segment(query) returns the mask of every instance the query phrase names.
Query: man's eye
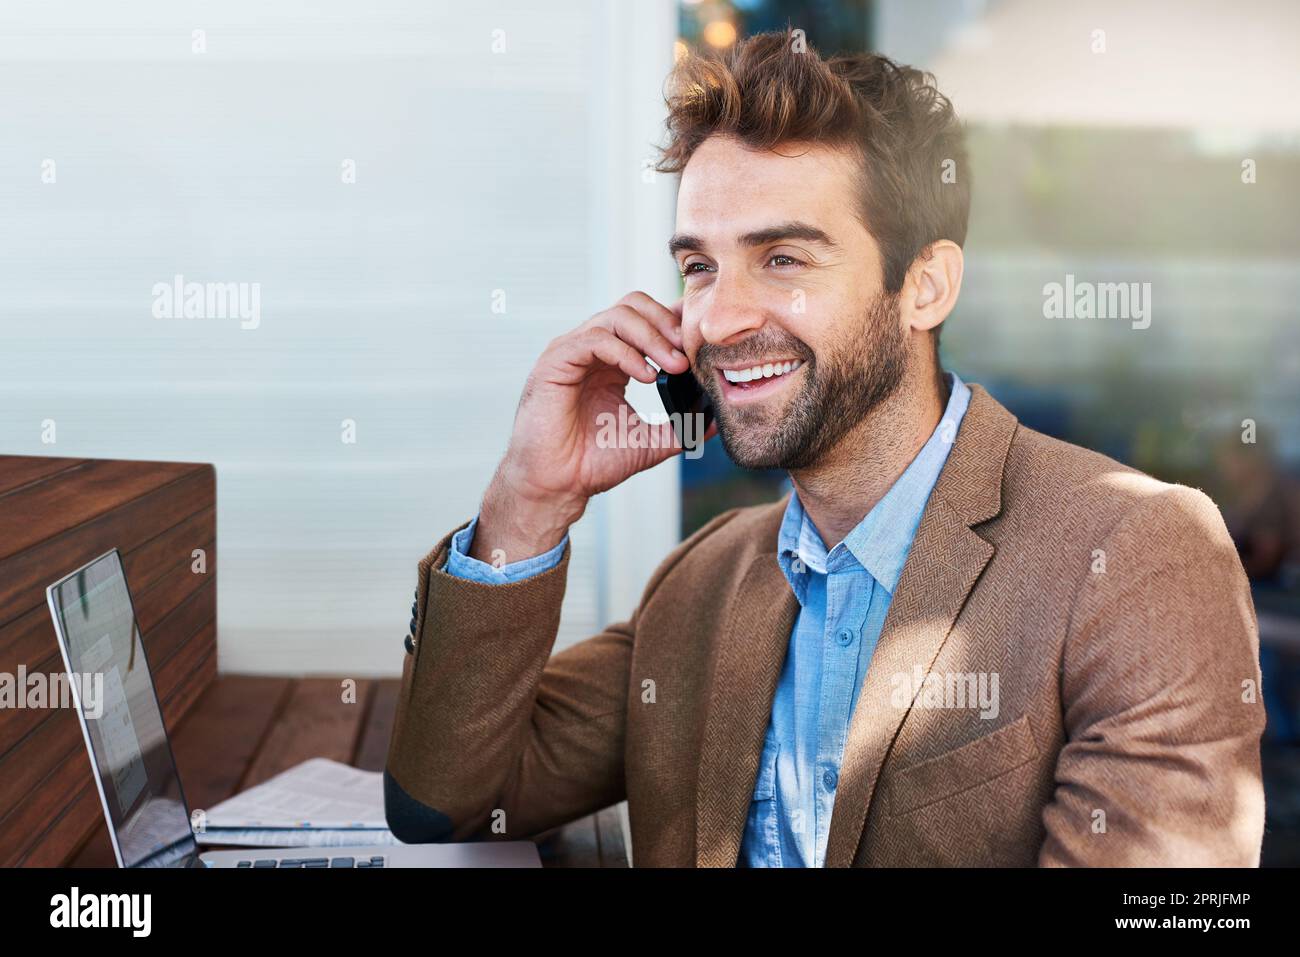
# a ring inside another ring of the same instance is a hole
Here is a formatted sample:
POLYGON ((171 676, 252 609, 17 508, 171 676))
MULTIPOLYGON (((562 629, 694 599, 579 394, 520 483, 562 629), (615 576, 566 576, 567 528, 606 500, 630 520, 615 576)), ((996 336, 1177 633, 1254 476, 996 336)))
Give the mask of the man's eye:
POLYGON ((791 256, 784 254, 774 254, 769 260, 770 264, 775 264, 781 266, 801 266, 803 263, 791 256), (784 260, 784 262, 776 262, 779 260, 784 260))
POLYGON ((681 274, 684 278, 698 272, 707 271, 711 269, 707 263, 697 261, 688 263, 681 269, 681 274), (694 267, 703 267, 699 270, 695 269, 694 267))

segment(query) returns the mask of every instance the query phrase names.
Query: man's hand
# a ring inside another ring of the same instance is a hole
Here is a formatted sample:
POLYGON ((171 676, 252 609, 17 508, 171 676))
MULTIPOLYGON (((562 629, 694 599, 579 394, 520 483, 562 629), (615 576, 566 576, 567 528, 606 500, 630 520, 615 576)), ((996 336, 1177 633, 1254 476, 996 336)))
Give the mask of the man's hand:
MULTIPOLYGON (((629 378, 652 384, 658 373, 644 358, 648 356, 669 373, 687 372, 690 363, 682 350, 680 302, 669 309, 643 292, 634 292, 570 332, 552 341, 537 361, 523 389, 508 449, 485 495, 470 555, 488 563, 495 558, 510 562, 543 553, 561 542, 568 529, 584 512, 588 499, 681 452, 671 423, 642 427, 658 432, 657 441, 643 442, 641 448, 602 448, 596 443, 605 412, 618 418, 629 378)), ((626 414, 629 429, 641 421, 629 407, 626 414)))

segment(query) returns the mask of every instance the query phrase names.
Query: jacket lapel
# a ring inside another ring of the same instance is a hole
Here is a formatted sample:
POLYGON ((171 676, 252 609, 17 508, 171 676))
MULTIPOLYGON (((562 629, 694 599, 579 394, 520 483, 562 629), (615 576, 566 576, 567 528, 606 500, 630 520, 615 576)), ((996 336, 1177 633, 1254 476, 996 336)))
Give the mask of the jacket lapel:
MULTIPOLYGON (((971 527, 1000 513, 1002 471, 1017 423, 1014 417, 978 385, 971 384, 972 397, 954 445, 921 519, 851 721, 828 838, 826 867, 852 865, 882 765, 910 709, 891 706, 892 676, 899 672, 912 675, 917 664, 927 674, 994 549, 971 527)), ((733 868, 737 861, 775 692, 799 606, 776 560, 775 546, 782 509, 774 508, 770 536, 772 549, 754 556, 738 588, 716 648, 699 762, 696 802, 696 865, 733 868)))
POLYGON ((776 541, 781 511, 773 510, 778 522, 771 529, 772 550, 760 553, 751 562, 733 599, 728 620, 714 652, 714 669, 698 768, 696 819, 696 866, 729 867, 736 866, 773 700, 799 605, 776 559, 776 541))
POLYGON ((852 866, 882 765, 909 710, 892 704, 893 676, 904 673, 910 679, 918 665, 923 675, 929 672, 974 585, 994 553, 994 548, 971 528, 1000 512, 1002 473, 1017 420, 979 385, 971 385, 971 400, 948 459, 926 507, 903 570, 850 723, 829 832, 825 866, 834 868, 852 866))

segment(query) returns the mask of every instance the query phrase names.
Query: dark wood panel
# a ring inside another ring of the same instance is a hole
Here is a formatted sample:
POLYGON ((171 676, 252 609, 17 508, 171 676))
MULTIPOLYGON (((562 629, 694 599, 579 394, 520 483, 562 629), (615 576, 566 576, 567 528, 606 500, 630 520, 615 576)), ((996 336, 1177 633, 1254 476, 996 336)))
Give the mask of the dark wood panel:
POLYGON ((216 512, 214 505, 208 505, 163 532, 125 553, 123 559, 126 575, 133 590, 150 588, 159 580, 186 572, 195 575, 192 569, 194 549, 199 548, 206 550, 207 569, 215 569, 216 512))
MULTIPOLYGON (((0 740, 8 745, 0 754, 0 855, 4 844, 3 831, 9 826, 7 817, 23 800, 35 800, 32 790, 52 760, 66 760, 69 755, 84 749, 84 740, 74 711, 69 709, 21 710, 5 713, 0 722, 0 740)), ((192 603, 188 613, 177 618, 172 629, 158 628, 153 631, 154 638, 146 638, 146 648, 151 654, 150 665, 159 698, 165 703, 177 684, 191 672, 203 658, 216 653, 215 582, 208 580, 207 591, 199 593, 205 600, 192 603), (150 649, 153 641, 164 640, 181 648, 156 663, 150 649)), ((60 659, 50 659, 41 668, 45 674, 62 667, 60 659)))
MULTIPOLYGON (((48 608, 38 607, 0 630, 0 671, 15 675, 16 683, 22 671, 26 669, 26 681, 33 674, 49 675, 64 673, 64 665, 58 650, 48 608)), ((0 769, 7 753, 37 726, 49 718, 51 713, 49 708, 30 709, 22 707, 0 713, 0 769)), ((0 782, 0 816, 4 809, 3 786, 0 782)))
POLYGON ((193 707, 204 691, 216 680, 218 672, 217 650, 212 647, 193 669, 181 676, 171 697, 163 706, 164 719, 169 727, 174 727, 193 707))
MULTIPOLYGON (((147 633, 155 622, 148 618, 149 609, 140 610, 139 599, 165 578, 183 578, 177 572, 182 563, 176 556, 184 556, 183 569, 189 570, 189 556, 194 547, 207 548, 208 569, 216 569, 215 510, 210 508, 195 514, 136 549, 122 556, 131 590, 137 604, 137 612, 142 632, 147 633), (196 540, 206 544, 193 545, 196 540)), ((55 637, 47 606, 43 601, 0 629, 0 670, 14 672, 20 663, 30 668, 58 653, 55 637)), ((162 612, 170 610, 164 606, 162 612)))
POLYGON ((52 479, 27 485, 6 495, 0 508, 0 559, 7 558, 87 522, 124 503, 141 497, 171 483, 202 466, 180 463, 145 463, 111 460, 93 460, 69 473, 63 481, 56 475, 52 479))
MULTIPOLYGON (((68 847, 75 847, 84 839, 89 828, 87 822, 97 817, 99 821, 103 820, 102 805, 98 794, 93 786, 81 790, 67 807, 59 813, 37 839, 29 843, 12 866, 31 867, 58 867, 67 865, 68 847)), ((105 829, 102 835, 107 853, 106 861, 102 866, 113 867, 117 864, 105 829)), ((89 775, 89 762, 85 771, 89 775)))
MULTIPOLYGON (((143 639, 151 670, 156 677, 176 653, 208 623, 214 622, 216 614, 216 595, 215 578, 189 575, 188 586, 197 581, 197 587, 176 588, 176 602, 146 631, 142 630, 143 639)), ((216 644, 209 641, 207 651, 216 644)))
MULTIPOLYGON (((173 730, 216 677, 216 545, 215 472, 209 464, 0 457, 0 671, 62 675, 63 668, 45 602, 45 585, 115 546, 121 552, 168 730, 173 730), (194 548, 208 550, 206 575, 190 571, 194 548)), ((0 864, 63 864, 102 822, 102 813, 79 723, 72 708, 0 710, 0 864)))
POLYGON ((0 774, 0 866, 13 866, 29 844, 33 833, 39 833, 49 822, 51 811, 68 805, 88 780, 91 770, 79 725, 73 712, 59 709, 44 721, 5 756, 4 772, 0 774))
MULTIPOLYGON (((0 625, 44 603, 45 586, 115 546, 125 555, 194 514, 215 505, 215 476, 210 466, 186 466, 190 470, 179 480, 105 512, 94 519, 39 543, 0 562, 0 625)), ((11 496, 0 499, 0 514, 4 514, 11 496)))
POLYGON ((183 686, 191 674, 211 657, 215 668, 216 644, 216 621, 208 621, 202 625, 194 640, 188 641, 178 651, 157 667, 151 665, 156 691, 162 702, 164 719, 168 729, 176 727, 186 708, 173 703, 173 698, 183 686))
MULTIPOLYGON (((216 582, 211 576, 173 575, 147 594, 146 600, 136 603, 137 617, 151 666, 154 672, 187 641, 201 632, 202 626, 216 618, 216 582)), ((48 610, 42 608, 33 610, 0 632, 13 628, 17 634, 15 646, 32 644, 32 633, 40 638, 39 651, 46 655, 40 661, 20 660, 15 665, 0 646, 0 669, 18 675, 24 668, 28 676, 38 674, 48 677, 63 674, 66 666, 57 647, 48 610)), ((19 709, 0 722, 0 773, 3 773, 5 753, 42 721, 50 717, 50 708, 19 709)))
MULTIPOLYGON (((55 859, 65 863, 94 829, 103 824, 103 811, 93 779, 89 755, 83 743, 77 754, 70 755, 41 787, 41 800, 33 800, 15 810, 10 818, 31 823, 27 839, 19 841, 15 849, 0 849, 6 860, 5 866, 53 866, 37 862, 55 859), (54 806, 67 808, 50 820, 50 806, 44 799, 52 792, 64 796, 64 800, 54 806)), ((210 648, 206 656, 192 668, 190 674, 183 674, 170 694, 165 694, 159 688, 165 725, 170 735, 179 722, 178 715, 190 709, 204 687, 216 680, 216 648, 210 648)), ((0 839, 5 835, 7 821, 0 824, 0 839)), ((189 648, 199 648, 198 643, 192 643, 189 648)))
MULTIPOLYGON (((117 866, 107 829, 102 820, 101 814, 101 820, 81 847, 65 866, 77 868, 113 868, 117 866)), ((37 855, 34 851, 26 859, 27 866, 45 866, 36 863, 37 855)))
MULTIPOLYGON (((71 800, 90 772, 83 736, 75 714, 72 710, 53 710, 49 716, 0 759, 0 863, 14 846, 23 844, 23 836, 40 817, 43 805, 59 806, 71 800)), ((178 710, 183 713, 183 708, 170 702, 171 695, 193 671, 210 658, 209 681, 215 674, 215 622, 208 622, 200 629, 195 641, 188 642, 182 654, 175 655, 163 668, 154 673, 155 686, 163 705, 165 724, 171 729, 178 710)))
POLYGON ((87 464, 88 460, 71 458, 50 458, 35 456, 4 456, 0 465, 0 497, 28 484, 51 477, 61 472, 87 464))

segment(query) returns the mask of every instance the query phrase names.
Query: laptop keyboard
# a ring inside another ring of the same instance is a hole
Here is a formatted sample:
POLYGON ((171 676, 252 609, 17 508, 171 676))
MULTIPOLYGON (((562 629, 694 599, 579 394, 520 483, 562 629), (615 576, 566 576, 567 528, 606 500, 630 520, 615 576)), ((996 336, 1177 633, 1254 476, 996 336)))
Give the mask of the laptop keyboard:
POLYGON ((386 861, 385 857, 378 855, 368 858, 340 857, 327 858, 323 857, 240 860, 236 863, 237 868, 356 868, 384 868, 386 861))

